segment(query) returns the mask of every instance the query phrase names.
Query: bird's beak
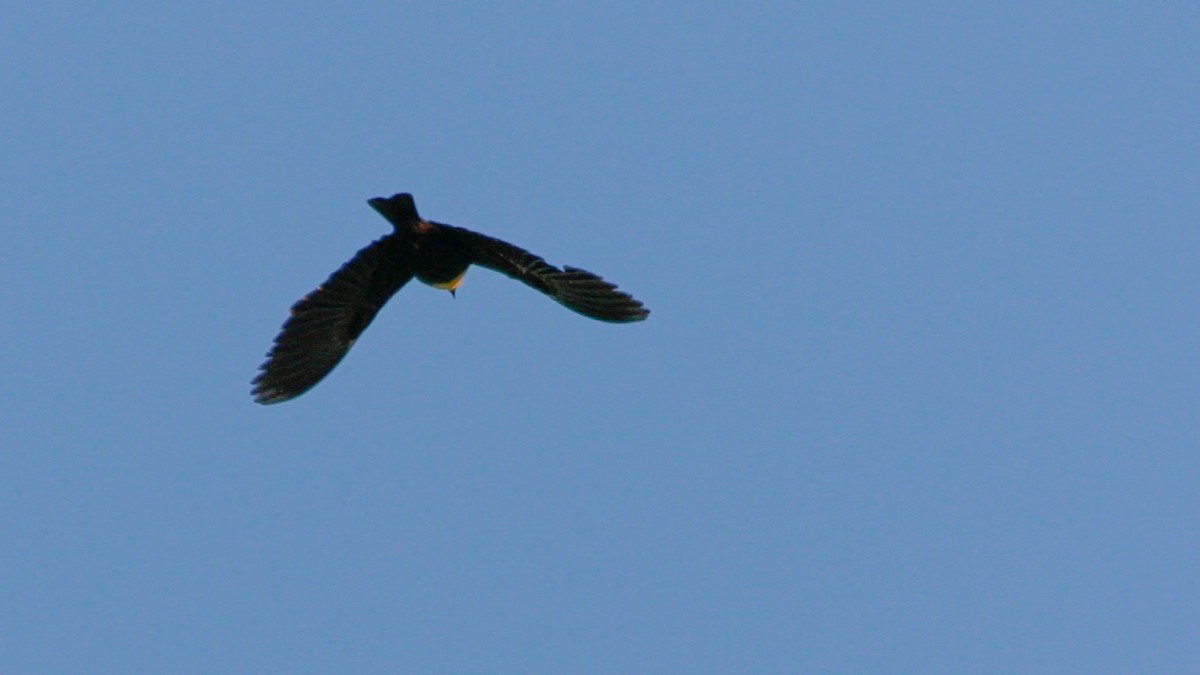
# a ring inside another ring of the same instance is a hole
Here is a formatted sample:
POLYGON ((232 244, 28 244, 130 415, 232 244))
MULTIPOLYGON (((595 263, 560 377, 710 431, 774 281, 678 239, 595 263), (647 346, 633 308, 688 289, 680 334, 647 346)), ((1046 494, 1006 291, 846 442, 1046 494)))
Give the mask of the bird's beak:
POLYGON ((456 298, 456 289, 449 289, 449 291, 452 296, 452 298, 456 298))

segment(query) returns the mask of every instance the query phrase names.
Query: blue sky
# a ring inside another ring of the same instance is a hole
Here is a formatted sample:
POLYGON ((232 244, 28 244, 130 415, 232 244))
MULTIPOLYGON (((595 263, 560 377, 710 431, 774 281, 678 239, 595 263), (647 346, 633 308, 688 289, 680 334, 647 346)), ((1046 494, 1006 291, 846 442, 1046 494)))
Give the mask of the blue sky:
POLYGON ((1197 451, 1200 126, 1200 10, 1175 3, 881 3, 833 8, 799 3, 306 3, 8 3, 0 9, 1 232, 0 323, 0 670, 6 673, 534 672, 1183 672, 1200 668, 1200 455, 1197 451), (269 408, 252 404, 248 384, 291 304, 388 227, 365 200, 410 191, 424 216, 485 232, 615 281, 654 310, 648 322, 615 326, 587 320, 495 273, 472 270, 456 298, 415 283, 396 295, 333 375, 300 399, 269 408))

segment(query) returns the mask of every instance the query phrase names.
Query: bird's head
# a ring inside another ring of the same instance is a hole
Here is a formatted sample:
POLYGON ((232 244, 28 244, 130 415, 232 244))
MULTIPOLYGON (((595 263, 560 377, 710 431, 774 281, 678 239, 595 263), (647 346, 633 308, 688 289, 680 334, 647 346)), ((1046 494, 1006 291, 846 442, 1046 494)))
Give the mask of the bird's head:
POLYGON ((397 228, 409 225, 420 220, 416 210, 415 203, 411 195, 407 193, 399 193, 389 198, 375 198, 368 200, 369 205, 382 215, 397 228))

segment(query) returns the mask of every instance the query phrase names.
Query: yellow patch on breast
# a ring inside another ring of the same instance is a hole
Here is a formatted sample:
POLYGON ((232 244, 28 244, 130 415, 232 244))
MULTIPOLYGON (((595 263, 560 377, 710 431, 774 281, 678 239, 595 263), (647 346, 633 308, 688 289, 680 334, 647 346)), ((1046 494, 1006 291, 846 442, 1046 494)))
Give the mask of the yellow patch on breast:
POLYGON ((431 284, 435 288, 446 290, 456 290, 461 283, 467 271, 465 270, 453 279, 447 282, 439 282, 431 284))

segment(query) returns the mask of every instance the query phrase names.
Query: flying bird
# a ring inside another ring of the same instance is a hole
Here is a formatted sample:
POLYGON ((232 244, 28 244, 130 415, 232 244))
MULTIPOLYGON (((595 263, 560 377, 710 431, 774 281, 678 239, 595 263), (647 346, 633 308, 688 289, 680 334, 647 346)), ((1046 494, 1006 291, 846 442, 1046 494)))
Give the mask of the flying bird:
POLYGON ((470 265, 474 264, 503 273, 543 293, 577 313, 605 322, 624 323, 645 320, 650 313, 642 303, 595 274, 573 267, 556 268, 538 256, 506 242, 462 228, 420 219, 411 194, 401 193, 388 198, 373 198, 367 202, 393 225, 394 231, 365 247, 313 291, 294 304, 259 373, 252 382, 255 401, 262 404, 278 403, 297 397, 316 385, 340 362, 386 301, 413 278, 454 294, 470 265))

